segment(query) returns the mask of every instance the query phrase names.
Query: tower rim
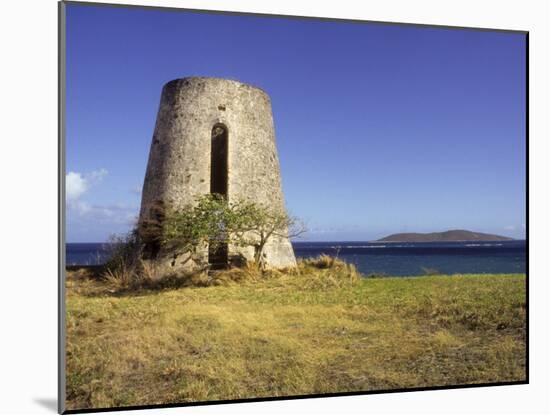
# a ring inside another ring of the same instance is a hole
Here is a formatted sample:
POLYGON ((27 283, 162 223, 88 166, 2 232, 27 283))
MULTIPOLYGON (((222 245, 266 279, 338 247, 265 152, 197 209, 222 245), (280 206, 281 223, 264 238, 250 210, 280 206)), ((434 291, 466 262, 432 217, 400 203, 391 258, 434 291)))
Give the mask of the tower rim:
POLYGON ((255 85, 234 79, 218 77, 198 76, 187 76, 185 77, 175 78, 169 81, 164 84, 163 88, 178 84, 184 84, 189 83, 204 82, 208 83, 213 82, 221 82, 230 84, 255 90, 261 93, 271 102, 270 96, 265 90, 255 85))

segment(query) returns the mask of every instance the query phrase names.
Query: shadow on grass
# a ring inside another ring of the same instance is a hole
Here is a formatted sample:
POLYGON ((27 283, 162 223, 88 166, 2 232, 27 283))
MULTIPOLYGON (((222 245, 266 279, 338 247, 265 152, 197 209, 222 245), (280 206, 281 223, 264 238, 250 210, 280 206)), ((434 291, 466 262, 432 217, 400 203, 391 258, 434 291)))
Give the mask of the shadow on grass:
POLYGON ((138 297, 158 294, 165 291, 187 288, 202 288, 254 280, 257 281, 263 279, 264 274, 260 271, 251 267, 225 269, 221 271, 214 271, 206 269, 202 269, 192 273, 168 275, 154 279, 145 277, 135 280, 111 278, 104 268, 74 267, 67 270, 67 276, 66 283, 69 290, 83 296, 91 298, 102 297, 138 297))
POLYGON ((192 287, 197 288, 210 286, 208 277, 202 277, 193 275, 179 276, 171 276, 156 280, 139 281, 126 285, 111 281, 102 276, 79 276, 70 275, 67 280, 67 288, 83 296, 91 298, 102 297, 138 297, 142 296, 155 295, 165 291, 192 287))
POLYGON ((72 292, 85 297, 134 297, 156 295, 164 291, 186 288, 201 288, 219 286, 261 284, 266 281, 277 285, 302 290, 309 290, 334 288, 352 285, 365 277, 354 266, 339 259, 322 255, 316 258, 311 258, 299 261, 296 267, 281 269, 261 269, 252 264, 216 271, 204 268, 192 273, 167 275, 157 278, 158 274, 153 273, 117 272, 104 272, 106 270, 85 268, 67 270, 67 289, 72 292))

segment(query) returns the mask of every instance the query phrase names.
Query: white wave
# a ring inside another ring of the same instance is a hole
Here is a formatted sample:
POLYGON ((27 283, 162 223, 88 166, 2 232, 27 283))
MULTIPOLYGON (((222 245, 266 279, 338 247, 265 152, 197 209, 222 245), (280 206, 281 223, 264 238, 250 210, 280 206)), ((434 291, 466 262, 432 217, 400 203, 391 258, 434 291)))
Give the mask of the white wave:
POLYGON ((378 248, 385 248, 388 246, 384 245, 373 245, 375 246, 367 245, 345 245, 347 246, 342 246, 342 248, 361 248, 365 249, 378 248))
POLYGON ((388 246, 384 245, 340 245, 336 246, 330 246, 331 249, 343 249, 358 248, 362 249, 381 248, 385 248, 388 246))

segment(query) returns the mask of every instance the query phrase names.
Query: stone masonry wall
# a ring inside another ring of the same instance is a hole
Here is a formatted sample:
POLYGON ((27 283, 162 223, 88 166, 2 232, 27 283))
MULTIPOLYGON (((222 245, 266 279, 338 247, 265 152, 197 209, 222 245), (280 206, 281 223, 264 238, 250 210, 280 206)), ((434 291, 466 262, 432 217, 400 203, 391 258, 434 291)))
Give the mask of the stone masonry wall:
MULTIPOLYGON (((214 125, 220 123, 226 125, 228 132, 228 201, 244 198, 265 206, 284 209, 284 205, 270 100, 268 95, 260 89, 232 80, 213 78, 191 77, 168 82, 163 89, 143 187, 140 221, 146 218, 153 202, 160 200, 177 208, 192 204, 198 196, 210 193, 211 136, 214 125)), ((277 268, 295 266, 295 257, 288 238, 277 238, 269 242, 265 249, 267 266, 277 268)), ((250 260, 253 256, 253 248, 239 248, 229 246, 230 253, 240 252, 250 260)), ((175 268, 179 264, 169 264, 175 268)), ((206 248, 204 254, 207 259, 206 248)))

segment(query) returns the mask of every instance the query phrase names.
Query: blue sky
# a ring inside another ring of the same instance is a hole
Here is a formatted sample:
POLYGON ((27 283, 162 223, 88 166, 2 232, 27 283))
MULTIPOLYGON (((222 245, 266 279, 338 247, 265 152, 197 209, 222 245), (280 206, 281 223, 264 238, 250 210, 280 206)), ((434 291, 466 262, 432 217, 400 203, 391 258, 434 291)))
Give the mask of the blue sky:
POLYGON ((285 198, 290 212, 306 221, 309 231, 303 240, 370 240, 397 232, 420 232, 465 229, 524 238, 526 217, 525 187, 525 35, 513 33, 248 16, 235 16, 141 9, 114 8, 69 4, 67 8, 67 242, 100 242, 130 229, 139 209, 141 189, 162 86, 170 80, 187 76, 211 76, 235 79, 261 87, 271 95, 285 198))

